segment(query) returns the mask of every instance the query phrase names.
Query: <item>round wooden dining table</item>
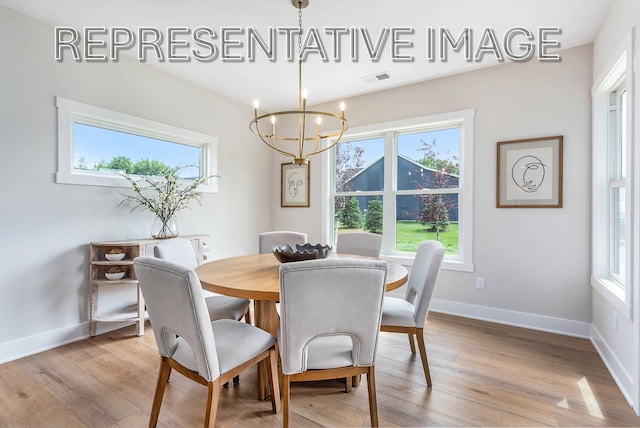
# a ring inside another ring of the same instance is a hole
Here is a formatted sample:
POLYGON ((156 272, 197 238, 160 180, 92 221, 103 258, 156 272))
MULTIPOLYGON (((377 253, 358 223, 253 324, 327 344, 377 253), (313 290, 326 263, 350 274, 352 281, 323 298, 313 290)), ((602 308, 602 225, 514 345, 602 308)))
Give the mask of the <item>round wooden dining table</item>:
MULTIPOLYGON (((251 299, 255 301, 254 311, 255 325, 276 336, 279 325, 279 318, 276 308, 276 303, 279 299, 279 269, 280 263, 272 253, 266 254, 252 254, 221 259, 205 263, 199 266, 195 270, 204 289, 217 293, 231 296, 251 299)), ((401 286, 407 282, 408 272, 406 268, 398 263, 388 261, 386 290, 390 291, 401 286)), ((327 258, 346 258, 373 259, 368 257, 336 253, 332 253, 327 258)))

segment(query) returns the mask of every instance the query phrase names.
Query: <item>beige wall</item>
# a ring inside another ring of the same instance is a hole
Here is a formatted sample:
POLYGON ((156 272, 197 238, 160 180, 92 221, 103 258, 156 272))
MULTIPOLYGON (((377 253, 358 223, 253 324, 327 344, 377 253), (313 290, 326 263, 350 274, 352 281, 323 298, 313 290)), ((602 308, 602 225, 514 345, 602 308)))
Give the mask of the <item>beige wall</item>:
MULTIPOLYGON (((435 292, 433 309, 588 337, 591 319, 590 262, 590 110, 592 45, 562 51, 562 63, 529 62, 503 65, 345 100, 348 106, 350 126, 354 127, 464 109, 475 109, 474 162, 474 273, 444 271, 435 292), (495 204, 496 168, 496 141, 564 135, 564 207, 560 209, 496 209, 495 204), (486 278, 486 290, 475 289, 475 277, 486 278)), ((282 209, 274 198, 273 227, 306 231, 313 242, 322 240, 321 198, 323 178, 319 159, 312 159, 311 180, 311 207, 307 209, 282 209)), ((278 193, 279 163, 284 160, 278 155, 274 161, 274 196, 278 193)), ((334 108, 334 103, 323 108, 334 108)))
POLYGON ((117 63, 94 64, 54 61, 52 44, 53 28, 0 6, 0 141, 2 153, 0 157, 0 233, 3 243, 0 250, 0 361, 88 335, 88 242, 149 237, 151 214, 117 207, 122 189, 56 184, 57 158, 57 135, 55 95, 97 106, 216 136, 219 140, 218 166, 220 192, 203 196, 202 206, 195 205, 177 216, 182 234, 209 234, 209 258, 255 252, 258 232, 270 228, 270 212, 271 168, 269 150, 257 144, 248 129, 251 108, 126 58, 117 63))

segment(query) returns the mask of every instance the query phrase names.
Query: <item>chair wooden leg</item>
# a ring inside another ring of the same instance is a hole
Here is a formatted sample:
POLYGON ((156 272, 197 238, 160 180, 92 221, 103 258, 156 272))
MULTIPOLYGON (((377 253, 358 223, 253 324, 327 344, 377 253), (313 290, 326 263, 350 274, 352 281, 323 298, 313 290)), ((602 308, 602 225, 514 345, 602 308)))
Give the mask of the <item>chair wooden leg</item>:
POLYGON ((166 385, 168 381, 172 369, 169 365, 167 358, 162 357, 154 396, 149 423, 149 427, 152 428, 156 427, 158 420, 160 410, 166 385))
POLYGON ((367 382, 368 388, 369 402, 371 425, 373 427, 379 427, 377 408, 377 403, 375 381, 375 370, 374 366, 370 366, 367 375, 367 382))
POLYGON ((354 387, 358 387, 360 383, 361 378, 361 374, 360 376, 359 374, 352 377, 352 386, 354 387))
POLYGON ((246 313, 244 315, 245 322, 248 324, 252 324, 251 316, 251 312, 250 308, 251 306, 251 302, 250 305, 247 309, 246 313))
POLYGON ((208 395, 207 400, 205 417, 204 426, 206 428, 214 427, 216 422, 217 412, 220 390, 220 385, 219 380, 212 382, 208 382, 207 386, 208 388, 208 395))
POLYGON ((428 388, 432 386, 432 385, 429 367, 424 339, 423 329, 417 329, 416 336, 421 357, 422 361, 423 368, 428 388))
POLYGON ((266 400, 268 392, 267 389, 267 384, 265 381, 265 376, 267 376, 265 368, 265 363, 266 362, 262 361, 257 364, 258 386, 259 400, 266 400))
MULTIPOLYGON (((251 317, 251 312, 250 308, 251 306, 251 302, 250 305, 247 309, 246 313, 244 315, 245 322, 248 324, 252 324, 251 317)), ((240 376, 238 375, 233 378, 233 384, 237 386, 240 382, 240 376)), ((228 382, 223 386, 228 387, 228 382)))
POLYGON ((289 428, 289 419, 290 397, 290 378, 288 375, 284 375, 283 378, 283 428, 289 428))
POLYGON ((408 333, 408 337, 411 351, 412 355, 415 355, 416 353, 416 352, 413 335, 412 333, 408 333))
POLYGON ((274 413, 279 413, 281 406, 279 385, 278 364, 277 362, 278 358, 277 353, 274 346, 269 352, 269 356, 266 362, 267 369, 267 373, 269 380, 269 384, 271 392, 270 396, 271 396, 272 407, 274 413))
POLYGON ((348 393, 352 391, 353 379, 353 377, 346 377, 345 380, 345 392, 348 393))

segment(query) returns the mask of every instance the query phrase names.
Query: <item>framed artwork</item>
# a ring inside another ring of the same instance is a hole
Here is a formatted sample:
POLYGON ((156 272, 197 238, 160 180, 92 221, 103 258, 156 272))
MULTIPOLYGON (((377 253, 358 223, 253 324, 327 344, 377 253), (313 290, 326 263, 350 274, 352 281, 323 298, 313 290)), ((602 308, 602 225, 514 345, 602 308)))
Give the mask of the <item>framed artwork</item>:
POLYGON ((281 207, 309 207, 309 163, 300 165, 289 163, 283 163, 281 166, 281 207))
POLYGON ((496 203, 498 208, 561 208, 563 195, 563 136, 552 136, 548 137, 499 142, 497 144, 497 182, 496 203))

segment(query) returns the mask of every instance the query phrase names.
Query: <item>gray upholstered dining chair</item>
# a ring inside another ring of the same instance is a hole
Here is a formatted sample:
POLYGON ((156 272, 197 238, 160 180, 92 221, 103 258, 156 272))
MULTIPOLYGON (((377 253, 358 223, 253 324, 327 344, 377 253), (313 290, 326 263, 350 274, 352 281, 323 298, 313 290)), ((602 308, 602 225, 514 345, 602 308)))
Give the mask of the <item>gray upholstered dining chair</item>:
POLYGON ((404 298, 385 296, 383 304, 381 331, 408 334, 409 341, 412 354, 416 353, 413 336, 416 335, 426 381, 428 388, 432 385, 424 338, 424 328, 431 300, 444 255, 444 248, 440 242, 430 240, 421 242, 419 247, 410 273, 406 292, 404 298))
POLYGON ((337 235, 336 250, 337 253, 351 254, 379 258, 381 249, 382 239, 382 235, 365 232, 345 232, 337 235))
POLYGON ((348 392, 351 388, 351 377, 363 374, 367 375, 371 424, 377 426, 378 422, 375 381, 375 359, 378 342, 382 303, 386 283, 387 263, 383 261, 350 259, 320 259, 280 265, 280 305, 281 316, 278 343, 282 364, 283 380, 283 423, 286 428, 289 424, 290 394, 290 383, 302 381, 347 378, 346 387, 348 392))
POLYGON ((266 363, 273 413, 280 411, 279 389, 277 370, 276 338, 263 330, 243 322, 227 319, 211 321, 201 290, 199 278, 193 270, 180 264, 152 257, 139 257, 134 260, 134 267, 147 307, 161 361, 150 417, 149 426, 154 428, 157 424, 164 393, 171 371, 175 370, 192 380, 207 387, 208 393, 204 423, 205 427, 214 426, 221 385, 253 365, 266 363))
MULTIPOLYGON (((220 319, 230 319, 239 320, 244 317, 249 324, 251 322, 249 309, 251 300, 247 299, 227 296, 203 290, 207 307, 212 321, 220 319)), ((162 241, 157 244, 154 249, 154 255, 158 258, 169 260, 194 270, 198 266, 198 262, 190 240, 182 238, 174 238, 162 241)))
MULTIPOLYGON (((247 323, 251 323, 250 308, 251 301, 249 299, 226 296, 202 289, 209 315, 211 320, 228 319, 239 320, 244 317, 247 323)), ((172 238, 157 243, 154 249, 154 254, 157 258, 169 260, 194 270, 198 265, 198 260, 197 260, 190 240, 182 238, 172 238)), ((239 384, 240 380, 239 376, 233 379, 234 386, 239 384)), ((224 387, 228 387, 228 383, 225 383, 224 387)))
POLYGON ((302 245, 307 243, 307 234, 305 233, 290 231, 273 231, 269 232, 264 232, 259 234, 259 253, 263 254, 272 253, 272 246, 279 245, 289 244, 292 249, 296 250, 296 244, 302 245))

